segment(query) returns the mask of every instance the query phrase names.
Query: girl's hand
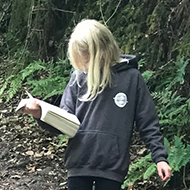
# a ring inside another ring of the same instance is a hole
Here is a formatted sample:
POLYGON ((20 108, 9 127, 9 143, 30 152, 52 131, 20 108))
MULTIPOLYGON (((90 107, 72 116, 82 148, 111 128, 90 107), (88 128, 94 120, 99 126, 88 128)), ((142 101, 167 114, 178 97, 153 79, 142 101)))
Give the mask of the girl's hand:
POLYGON ((34 98, 30 98, 28 102, 25 104, 24 113, 27 114, 31 114, 34 118, 39 119, 41 116, 41 108, 40 104, 38 100, 34 98))
POLYGON ((163 161, 161 161, 157 163, 157 168, 158 174, 160 177, 162 181, 164 181, 168 180, 171 176, 171 169, 167 162, 163 161))

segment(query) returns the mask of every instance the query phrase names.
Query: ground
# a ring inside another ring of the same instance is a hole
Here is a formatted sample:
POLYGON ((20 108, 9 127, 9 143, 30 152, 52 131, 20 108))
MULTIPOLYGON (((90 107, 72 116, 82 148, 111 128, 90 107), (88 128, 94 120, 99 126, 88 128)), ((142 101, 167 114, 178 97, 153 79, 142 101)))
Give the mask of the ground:
POLYGON ((54 137, 49 133, 41 129, 35 122, 31 117, 21 115, 14 112, 14 106, 13 102, 6 106, 0 103, 0 190, 29 190, 27 189, 36 190, 53 190, 66 189, 67 183, 66 171, 63 164, 64 158, 65 146, 63 145, 60 147, 57 146, 58 142, 57 137, 54 137))

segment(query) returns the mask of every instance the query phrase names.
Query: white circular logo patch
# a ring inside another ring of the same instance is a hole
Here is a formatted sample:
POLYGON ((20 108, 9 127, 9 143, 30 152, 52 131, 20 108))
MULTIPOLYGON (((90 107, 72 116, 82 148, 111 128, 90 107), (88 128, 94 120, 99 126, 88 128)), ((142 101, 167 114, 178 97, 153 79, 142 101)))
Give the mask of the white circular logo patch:
POLYGON ((128 102, 127 97, 125 93, 117 93, 119 94, 115 94, 117 95, 113 98, 115 103, 118 107, 123 108, 128 102))

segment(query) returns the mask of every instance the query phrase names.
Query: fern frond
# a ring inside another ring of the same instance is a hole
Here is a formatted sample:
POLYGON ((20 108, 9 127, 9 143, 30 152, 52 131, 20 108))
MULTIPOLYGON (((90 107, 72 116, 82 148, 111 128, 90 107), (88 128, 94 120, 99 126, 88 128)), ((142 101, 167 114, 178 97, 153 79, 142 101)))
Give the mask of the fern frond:
POLYGON ((175 136, 174 139, 174 145, 175 146, 171 147, 171 150, 168 157, 168 160, 173 171, 180 171, 180 169, 188 163, 190 162, 190 156, 189 158, 190 151, 189 153, 190 149, 190 148, 189 144, 186 149, 184 145, 179 137, 175 136))
POLYGON ((135 163, 130 166, 129 168, 129 172, 136 170, 138 168, 142 168, 140 167, 145 166, 146 163, 151 161, 151 154, 149 154, 145 156, 140 159, 135 163))
POLYGON ((68 81, 68 77, 66 78, 58 76, 53 78, 48 78, 42 79, 38 81, 34 80, 30 81, 27 81, 25 84, 29 85, 32 90, 32 94, 36 96, 38 96, 45 95, 44 99, 45 99, 54 95, 61 94, 62 94, 65 88, 68 81))
POLYGON ((130 185, 134 183, 138 180, 142 179, 146 179, 148 178, 156 172, 156 166, 151 160, 151 154, 149 154, 144 157, 143 157, 136 162, 131 165, 130 165, 128 173, 126 177, 126 179, 123 184, 122 187, 123 188, 130 185))
POLYGON ((14 78, 10 83, 9 89, 7 90, 6 95, 7 93, 6 101, 7 103, 10 99, 14 98, 13 97, 17 92, 20 88, 22 83, 22 76, 20 75, 15 76, 14 78))
POLYGON ((20 71, 20 72, 22 76, 22 80, 24 80, 24 79, 37 71, 41 70, 45 70, 44 71, 48 69, 44 66, 44 62, 40 61, 35 61, 31 63, 27 66, 27 67, 20 71))
POLYGON ((0 90, 0 96, 3 94, 11 80, 16 76, 14 75, 10 75, 6 80, 0 90))
POLYGON ((143 71, 142 75, 146 83, 151 80, 152 77, 155 72, 150 70, 148 70, 144 72, 143 71))
POLYGON ((151 176, 156 172, 157 168, 155 163, 152 163, 147 169, 144 173, 143 176, 143 180, 145 180, 149 178, 151 176))

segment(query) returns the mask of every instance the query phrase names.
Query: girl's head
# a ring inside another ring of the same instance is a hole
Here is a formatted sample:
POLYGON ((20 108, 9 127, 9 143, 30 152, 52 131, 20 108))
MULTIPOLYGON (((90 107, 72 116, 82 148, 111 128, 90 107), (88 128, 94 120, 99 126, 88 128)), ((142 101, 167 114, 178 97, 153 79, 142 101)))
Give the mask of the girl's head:
POLYGON ((75 27, 70 39, 69 44, 68 50, 69 56, 71 63, 76 70, 87 71, 88 75, 88 88, 87 95, 89 100, 97 96, 101 92, 102 92, 107 85, 111 85, 111 74, 110 67, 119 62, 119 49, 117 44, 112 34, 107 27, 95 20, 83 20, 75 27))

